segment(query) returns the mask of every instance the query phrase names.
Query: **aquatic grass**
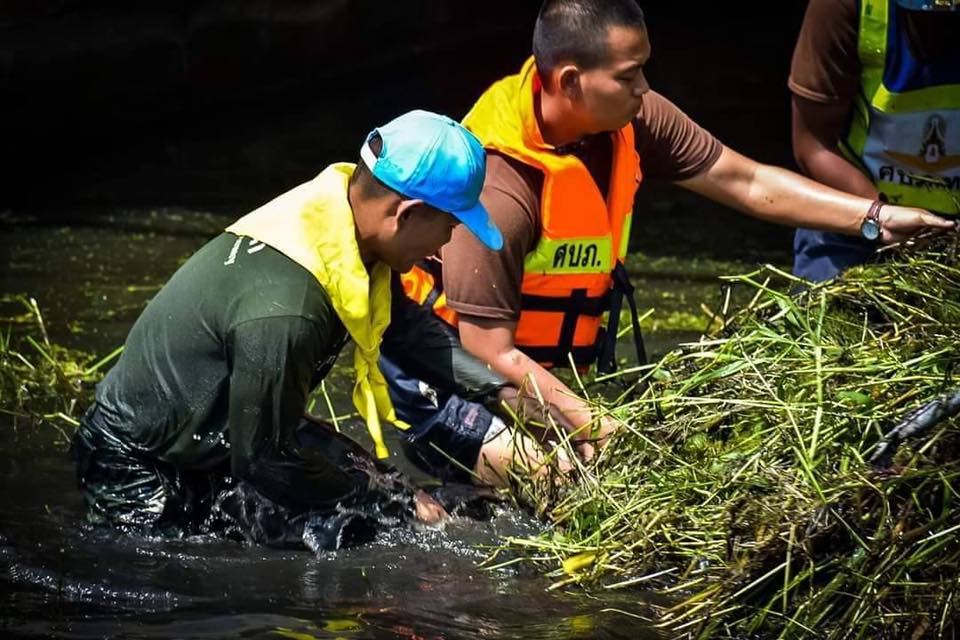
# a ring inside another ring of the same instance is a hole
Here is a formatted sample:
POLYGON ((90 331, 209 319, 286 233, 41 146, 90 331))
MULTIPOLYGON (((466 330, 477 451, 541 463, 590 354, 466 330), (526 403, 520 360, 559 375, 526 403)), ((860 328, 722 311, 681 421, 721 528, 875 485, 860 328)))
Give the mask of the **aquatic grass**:
POLYGON ((100 379, 106 366, 118 356, 122 347, 101 358, 89 353, 60 346, 50 341, 45 321, 36 300, 22 295, 0 297, 0 304, 7 314, 0 320, 7 325, 0 333, 0 412, 11 417, 14 428, 48 423, 60 429, 65 438, 64 426, 76 427, 80 412, 91 402, 93 385, 100 379))
POLYGON ((535 562, 560 586, 645 590, 637 609, 656 612, 656 625, 670 638, 732 637, 923 638, 952 633, 960 580, 960 431, 953 417, 902 444, 884 465, 870 462, 879 441, 913 409, 958 386, 952 379, 960 351, 960 270, 956 239, 943 237, 926 247, 886 252, 880 262, 853 269, 837 280, 797 292, 798 279, 771 266, 724 279, 729 286, 745 290, 747 303, 738 313, 725 308, 710 315, 714 333, 668 354, 659 362, 621 374, 646 379, 612 406, 596 406, 621 418, 626 427, 592 464, 580 470, 584 481, 544 492, 542 485, 523 486, 523 492, 554 525, 540 537, 507 540, 516 560, 535 562))

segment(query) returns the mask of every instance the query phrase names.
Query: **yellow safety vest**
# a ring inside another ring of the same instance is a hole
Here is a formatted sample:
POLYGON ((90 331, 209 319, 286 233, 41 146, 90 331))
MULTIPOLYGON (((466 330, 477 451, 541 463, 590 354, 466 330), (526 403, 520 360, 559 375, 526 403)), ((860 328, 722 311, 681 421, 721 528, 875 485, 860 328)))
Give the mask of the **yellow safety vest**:
POLYGON ((911 56, 903 29, 897 25, 895 0, 861 0, 858 48, 862 68, 861 93, 855 101, 855 108, 847 135, 840 145, 848 159, 857 164, 891 203, 921 207, 944 214, 960 214, 960 67, 960 43, 947 61, 935 61, 939 83, 933 86, 922 74, 929 74, 931 66, 924 67, 911 56))

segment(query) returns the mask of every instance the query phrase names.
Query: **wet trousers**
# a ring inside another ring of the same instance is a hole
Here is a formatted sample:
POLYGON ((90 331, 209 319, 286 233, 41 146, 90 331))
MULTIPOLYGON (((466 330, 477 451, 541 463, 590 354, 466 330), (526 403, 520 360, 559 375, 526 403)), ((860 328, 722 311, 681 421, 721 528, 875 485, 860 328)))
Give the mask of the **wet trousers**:
POLYGON ((76 463, 78 484, 88 507, 88 520, 95 525, 108 525, 128 532, 165 537, 181 537, 200 534, 213 534, 276 547, 292 548, 305 546, 315 551, 332 550, 369 541, 380 531, 412 520, 414 489, 406 484, 398 472, 378 467, 358 445, 323 426, 304 420, 297 432, 302 446, 320 450, 329 460, 357 475, 366 490, 348 504, 339 504, 333 509, 304 511, 269 500, 248 483, 231 478, 228 462, 209 470, 186 469, 141 455, 134 447, 115 436, 100 424, 95 403, 84 417, 73 441, 71 456, 76 463))

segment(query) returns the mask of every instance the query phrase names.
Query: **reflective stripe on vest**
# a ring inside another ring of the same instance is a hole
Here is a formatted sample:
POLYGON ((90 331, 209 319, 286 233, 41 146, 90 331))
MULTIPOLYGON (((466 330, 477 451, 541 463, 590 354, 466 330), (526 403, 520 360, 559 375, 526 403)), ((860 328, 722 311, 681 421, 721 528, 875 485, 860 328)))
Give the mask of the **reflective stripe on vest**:
POLYGON ((639 158, 635 149, 632 123, 611 134, 613 145, 610 186, 606 200, 585 165, 576 156, 560 154, 543 140, 535 114, 534 101, 541 88, 532 57, 516 75, 505 78, 487 90, 466 117, 463 124, 477 135, 487 149, 503 153, 544 173, 540 210, 542 232, 537 246, 525 257, 520 316, 514 339, 517 346, 544 366, 567 366, 569 353, 578 366, 586 366, 595 360, 602 321, 612 283, 611 271, 626 255, 635 193, 641 179, 639 158))
POLYGON ((842 145, 845 155, 870 177, 878 189, 893 203, 923 207, 944 214, 960 214, 960 48, 956 47, 944 59, 925 64, 916 60, 909 49, 906 32, 898 22, 895 0, 861 0, 858 48, 862 67, 861 95, 857 98, 848 133, 842 145))

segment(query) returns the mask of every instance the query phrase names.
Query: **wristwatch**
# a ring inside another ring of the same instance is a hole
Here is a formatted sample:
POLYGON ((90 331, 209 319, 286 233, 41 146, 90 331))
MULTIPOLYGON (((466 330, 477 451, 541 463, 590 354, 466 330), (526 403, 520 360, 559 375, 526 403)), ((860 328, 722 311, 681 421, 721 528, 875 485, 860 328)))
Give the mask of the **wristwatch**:
POLYGON ((875 241, 880 238, 881 230, 881 223, 879 218, 879 214, 881 209, 885 203, 878 199, 872 202, 869 210, 860 227, 860 232, 863 238, 870 241, 875 241))

